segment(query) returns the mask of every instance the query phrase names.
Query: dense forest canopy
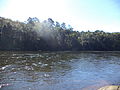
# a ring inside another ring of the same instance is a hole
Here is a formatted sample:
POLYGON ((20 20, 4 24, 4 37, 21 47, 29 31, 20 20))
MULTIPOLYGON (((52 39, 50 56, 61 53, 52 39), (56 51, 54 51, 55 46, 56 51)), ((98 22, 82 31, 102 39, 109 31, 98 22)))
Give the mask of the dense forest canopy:
POLYGON ((45 20, 41 22, 38 18, 34 17, 34 18, 29 17, 27 21, 26 22, 12 21, 12 20, 1 17, 0 18, 0 50, 14 50, 33 51, 39 51, 37 50, 44 51, 63 51, 67 50, 72 51, 91 50, 100 51, 119 51, 120 49, 120 32, 112 33, 105 32, 103 31, 97 30, 93 32, 87 31, 88 32, 81 31, 83 32, 75 31, 74 31, 72 27, 69 24, 67 27, 65 23, 60 24, 60 23, 56 21, 56 22, 50 18, 47 19, 49 20, 45 20))

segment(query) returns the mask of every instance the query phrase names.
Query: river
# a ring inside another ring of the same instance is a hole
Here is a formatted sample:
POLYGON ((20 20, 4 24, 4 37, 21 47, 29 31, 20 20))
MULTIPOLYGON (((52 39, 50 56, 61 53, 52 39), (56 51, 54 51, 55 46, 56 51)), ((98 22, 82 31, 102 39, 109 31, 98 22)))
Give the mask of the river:
POLYGON ((0 90, 95 90, 100 87, 102 86, 109 85, 120 85, 120 52, 98 52, 92 51, 94 52, 89 51, 83 52, 17 52, 1 51, 0 54, 0 85, 7 84, 9 84, 0 88, 2 89, 0 90))

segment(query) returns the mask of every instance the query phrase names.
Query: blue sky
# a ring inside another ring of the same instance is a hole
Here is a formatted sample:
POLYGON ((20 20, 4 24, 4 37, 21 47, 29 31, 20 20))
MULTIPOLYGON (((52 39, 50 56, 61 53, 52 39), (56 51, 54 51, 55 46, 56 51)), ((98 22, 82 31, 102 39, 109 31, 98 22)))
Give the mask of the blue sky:
POLYGON ((103 30, 107 32, 120 32, 120 0, 0 0, 0 16, 12 19, 13 20, 25 21, 29 17, 37 17, 41 20, 44 20, 50 17, 51 18, 56 21, 63 22, 64 22, 73 26, 74 29, 77 30, 81 31, 82 30, 86 31, 88 30, 92 31, 97 30, 103 30))

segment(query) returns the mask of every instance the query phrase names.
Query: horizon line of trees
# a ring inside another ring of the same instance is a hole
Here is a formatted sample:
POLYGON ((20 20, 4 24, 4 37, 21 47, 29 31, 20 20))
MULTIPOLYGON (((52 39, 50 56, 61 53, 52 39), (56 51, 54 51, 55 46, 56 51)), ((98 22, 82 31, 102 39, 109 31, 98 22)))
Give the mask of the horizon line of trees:
POLYGON ((80 31, 74 31, 71 25, 68 25, 68 26, 64 23, 60 24, 60 23, 56 21, 56 22, 50 18, 47 19, 49 20, 45 20, 41 22, 40 21, 37 17, 31 18, 30 16, 26 22, 12 21, 11 19, 7 19, 2 17, 0 17, 0 50, 6 50, 33 51, 69 51, 79 51, 83 50, 100 51, 120 51, 120 32, 112 33, 105 32, 100 30, 97 30, 93 32, 88 31, 84 32, 85 31, 78 32, 80 31))

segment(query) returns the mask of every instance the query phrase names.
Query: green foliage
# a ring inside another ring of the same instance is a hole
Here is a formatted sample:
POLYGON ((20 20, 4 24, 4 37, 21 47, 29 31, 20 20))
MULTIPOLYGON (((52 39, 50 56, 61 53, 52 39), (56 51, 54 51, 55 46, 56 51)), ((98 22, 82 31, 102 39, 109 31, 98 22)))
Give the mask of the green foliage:
POLYGON ((26 23, 21 22, 17 21, 13 21, 9 19, 7 19, 0 17, 0 50, 28 50, 35 51, 39 50, 46 51, 62 51, 69 50, 73 51, 88 50, 104 51, 113 50, 119 51, 120 49, 120 33, 108 33, 98 30, 97 30, 94 32, 86 31, 88 32, 81 31, 83 32, 74 31, 72 27, 69 24, 67 28, 65 23, 60 24, 60 23, 56 21, 56 22, 50 18, 47 18, 49 19, 42 22, 40 22, 38 18, 34 17, 34 18, 29 17, 26 23))

